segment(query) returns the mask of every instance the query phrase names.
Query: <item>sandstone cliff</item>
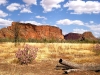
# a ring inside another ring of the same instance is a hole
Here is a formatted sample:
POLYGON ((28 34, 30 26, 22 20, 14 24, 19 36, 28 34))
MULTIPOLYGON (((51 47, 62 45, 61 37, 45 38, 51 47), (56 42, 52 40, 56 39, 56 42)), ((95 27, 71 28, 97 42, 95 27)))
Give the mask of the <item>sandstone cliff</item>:
POLYGON ((6 28, 4 28, 0 29, 0 38, 14 38, 14 31, 17 24, 18 24, 18 28, 17 29, 19 30, 19 34, 18 34, 20 38, 29 39, 39 39, 37 40, 45 39, 49 40, 52 39, 63 40, 64 38, 63 33, 62 35, 62 30, 57 27, 48 25, 43 25, 39 26, 28 23, 24 23, 12 22, 12 25, 6 28))

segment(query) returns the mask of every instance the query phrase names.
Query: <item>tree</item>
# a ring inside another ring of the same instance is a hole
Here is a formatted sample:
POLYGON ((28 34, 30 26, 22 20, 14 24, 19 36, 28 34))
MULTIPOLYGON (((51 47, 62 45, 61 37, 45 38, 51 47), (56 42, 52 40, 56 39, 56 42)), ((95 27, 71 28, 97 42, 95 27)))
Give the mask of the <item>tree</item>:
POLYGON ((19 22, 15 22, 13 30, 14 36, 14 41, 16 47, 19 43, 19 33, 20 29, 19 22))

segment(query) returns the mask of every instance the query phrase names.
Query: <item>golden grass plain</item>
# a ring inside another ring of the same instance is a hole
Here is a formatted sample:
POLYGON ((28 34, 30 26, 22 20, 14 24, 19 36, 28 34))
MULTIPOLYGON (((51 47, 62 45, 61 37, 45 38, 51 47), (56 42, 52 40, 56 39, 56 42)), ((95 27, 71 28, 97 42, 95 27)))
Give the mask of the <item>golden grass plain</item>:
POLYGON ((100 65, 100 55, 96 55, 96 52, 93 51, 93 49, 95 45, 96 44, 86 43, 88 44, 84 43, 20 43, 20 45, 16 47, 15 48, 14 43, 9 43, 10 42, 6 43, 0 43, 0 63, 7 63, 16 64, 17 60, 17 57, 16 59, 15 54, 18 49, 19 48, 23 48, 25 44, 27 44, 38 47, 39 48, 36 59, 35 60, 39 62, 43 60, 57 60, 61 58, 67 60, 78 63, 99 63, 100 65))

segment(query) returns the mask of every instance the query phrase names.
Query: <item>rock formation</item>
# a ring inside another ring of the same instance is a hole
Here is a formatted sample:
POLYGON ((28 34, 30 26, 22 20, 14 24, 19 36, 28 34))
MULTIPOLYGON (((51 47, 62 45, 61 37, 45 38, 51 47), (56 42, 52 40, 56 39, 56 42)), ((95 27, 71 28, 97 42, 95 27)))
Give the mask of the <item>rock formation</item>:
POLYGON ((64 38, 64 36, 62 34, 62 30, 57 27, 48 25, 43 25, 39 26, 28 23, 24 23, 12 22, 12 25, 6 28, 4 28, 0 29, 0 38, 11 38, 9 39, 14 38, 14 34, 16 25, 18 26, 16 30, 20 31, 18 32, 19 38, 23 38, 27 40, 28 39, 38 39, 36 40, 46 39, 50 40, 51 39, 63 40, 64 38))
POLYGON ((66 34, 64 37, 65 40, 81 40, 81 41, 85 40, 96 41, 97 39, 93 36, 92 32, 84 32, 83 34, 73 33, 66 34))
POLYGON ((66 35, 65 34, 64 39, 69 40, 79 40, 81 36, 81 34, 75 33, 70 33, 66 35))
POLYGON ((82 34, 82 38, 83 37, 88 40, 98 40, 93 36, 92 32, 85 32, 82 34))

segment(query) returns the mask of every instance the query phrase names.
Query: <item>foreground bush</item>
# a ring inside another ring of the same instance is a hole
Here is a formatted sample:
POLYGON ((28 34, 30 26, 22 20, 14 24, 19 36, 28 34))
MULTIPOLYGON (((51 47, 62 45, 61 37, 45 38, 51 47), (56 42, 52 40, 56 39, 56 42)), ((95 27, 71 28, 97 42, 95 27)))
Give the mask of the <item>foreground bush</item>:
POLYGON ((16 53, 15 56, 16 54, 16 58, 18 58, 18 60, 21 65, 24 64, 29 64, 30 63, 36 58, 37 54, 38 48, 34 47, 35 46, 25 45, 23 49, 19 49, 16 53))

